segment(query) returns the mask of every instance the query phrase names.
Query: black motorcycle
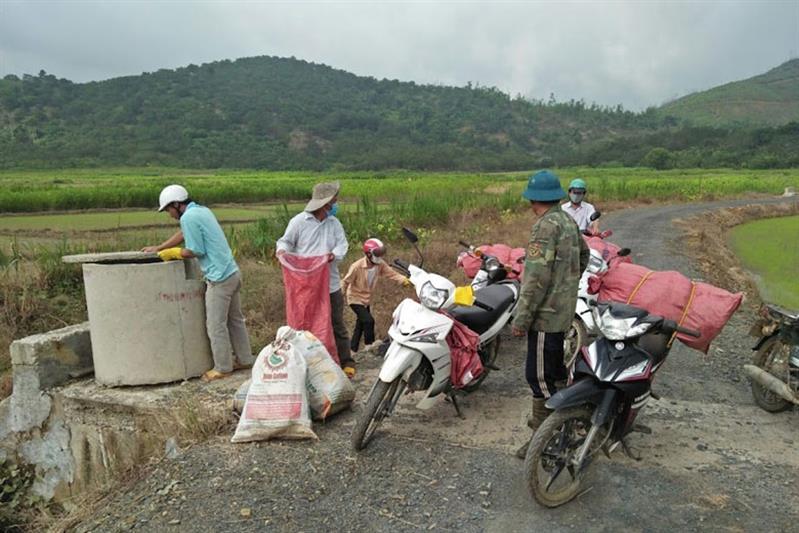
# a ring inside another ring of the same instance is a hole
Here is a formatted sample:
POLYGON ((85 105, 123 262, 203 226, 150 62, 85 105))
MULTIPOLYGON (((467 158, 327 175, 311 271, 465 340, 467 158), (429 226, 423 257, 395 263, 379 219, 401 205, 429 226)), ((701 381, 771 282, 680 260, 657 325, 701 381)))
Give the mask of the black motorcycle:
POLYGON ((597 303, 592 310, 602 335, 584 349, 575 366, 571 385, 559 391, 548 400, 546 406, 554 410, 534 434, 525 457, 525 473, 530 493, 541 504, 548 507, 556 507, 569 501, 579 494, 584 476, 597 452, 602 450, 607 456, 620 445, 631 456, 625 438, 633 429, 637 414, 652 395, 651 384, 655 373, 665 361, 677 332, 699 337, 699 332, 680 327, 676 322, 649 314, 646 310, 619 303, 597 303))
POLYGON ((767 304, 761 308, 760 318, 751 329, 750 334, 760 337, 753 349, 754 353, 752 364, 744 366, 744 371, 751 380, 752 393, 756 404, 768 412, 781 412, 799 403, 799 312, 791 312, 775 305, 767 304))

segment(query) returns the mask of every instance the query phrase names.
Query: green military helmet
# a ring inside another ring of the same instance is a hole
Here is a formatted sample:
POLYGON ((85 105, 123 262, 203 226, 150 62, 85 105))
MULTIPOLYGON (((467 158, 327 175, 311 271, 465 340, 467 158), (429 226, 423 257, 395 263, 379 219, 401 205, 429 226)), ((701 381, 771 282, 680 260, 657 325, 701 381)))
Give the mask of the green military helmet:
POLYGON ((527 187, 523 193, 523 197, 529 200, 535 201, 548 202, 556 201, 564 198, 566 194, 561 185, 558 177, 553 173, 547 170, 542 170, 530 176, 527 187))
POLYGON ((579 178, 576 178, 571 181, 569 185, 569 190, 574 189, 578 189, 587 190, 587 188, 586 184, 584 180, 579 178))

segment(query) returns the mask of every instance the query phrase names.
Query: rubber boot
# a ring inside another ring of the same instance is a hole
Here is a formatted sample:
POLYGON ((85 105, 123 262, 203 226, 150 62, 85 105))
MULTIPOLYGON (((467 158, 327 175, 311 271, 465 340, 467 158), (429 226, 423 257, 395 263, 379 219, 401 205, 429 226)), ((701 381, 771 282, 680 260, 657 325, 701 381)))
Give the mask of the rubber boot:
POLYGON ((515 454, 517 458, 524 459, 528 448, 533 436, 537 430, 552 411, 545 406, 546 400, 545 398, 538 398, 534 397, 532 401, 532 411, 527 420, 527 425, 532 431, 530 438, 519 448, 517 450, 515 454))

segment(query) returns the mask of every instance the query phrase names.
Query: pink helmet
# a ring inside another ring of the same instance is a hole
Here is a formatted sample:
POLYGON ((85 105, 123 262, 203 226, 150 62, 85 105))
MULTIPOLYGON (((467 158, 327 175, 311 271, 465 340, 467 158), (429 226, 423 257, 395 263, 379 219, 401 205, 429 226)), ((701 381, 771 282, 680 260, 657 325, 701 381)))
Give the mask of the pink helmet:
POLYGON ((377 263, 382 262, 381 256, 385 255, 386 248, 383 242, 376 238, 368 238, 363 244, 363 250, 366 255, 372 262, 377 263))

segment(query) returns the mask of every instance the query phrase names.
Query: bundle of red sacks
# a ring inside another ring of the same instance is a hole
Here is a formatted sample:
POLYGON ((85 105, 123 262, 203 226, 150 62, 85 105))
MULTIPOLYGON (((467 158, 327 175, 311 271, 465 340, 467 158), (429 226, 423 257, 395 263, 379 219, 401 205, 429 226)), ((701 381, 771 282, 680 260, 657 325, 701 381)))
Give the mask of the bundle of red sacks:
MULTIPOLYGON (((743 293, 733 293, 706 283, 693 281, 677 271, 654 271, 640 265, 633 264, 629 256, 618 257, 620 247, 601 238, 584 236, 587 245, 600 253, 610 266, 606 273, 600 276, 593 276, 589 281, 589 292, 598 295, 598 301, 610 301, 626 303, 646 310, 651 314, 668 318, 687 328, 701 332, 701 337, 695 338, 678 334, 677 339, 692 348, 707 354, 710 344, 741 304, 743 293)), ((517 260, 525 255, 525 248, 511 248, 504 244, 481 246, 477 249, 483 253, 495 256, 506 265, 513 265, 518 271, 523 272, 523 263, 518 264, 517 260)), ((457 261, 471 279, 480 268, 481 259, 469 254, 462 254, 457 261)), ((508 278, 522 277, 511 272, 508 278)))

